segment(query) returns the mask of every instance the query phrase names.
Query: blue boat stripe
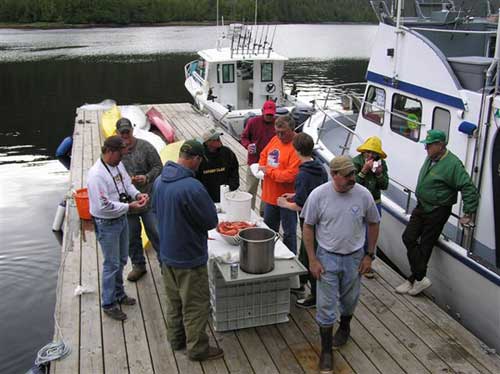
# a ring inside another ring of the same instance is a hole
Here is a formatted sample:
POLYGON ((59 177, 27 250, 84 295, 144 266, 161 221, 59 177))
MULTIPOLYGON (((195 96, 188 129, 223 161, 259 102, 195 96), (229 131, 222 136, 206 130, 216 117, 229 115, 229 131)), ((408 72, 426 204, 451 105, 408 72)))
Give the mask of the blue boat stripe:
POLYGON ((393 79, 370 71, 368 71, 366 77, 367 81, 369 81, 393 88, 421 97, 446 105, 463 110, 465 107, 462 99, 415 85, 406 82, 393 79))

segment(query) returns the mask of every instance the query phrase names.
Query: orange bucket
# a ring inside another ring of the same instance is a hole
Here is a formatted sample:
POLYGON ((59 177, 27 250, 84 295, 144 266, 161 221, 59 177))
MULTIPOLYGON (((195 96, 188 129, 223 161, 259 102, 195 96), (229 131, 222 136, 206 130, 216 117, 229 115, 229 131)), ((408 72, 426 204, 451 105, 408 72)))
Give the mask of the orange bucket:
POLYGON ((88 192, 87 188, 82 188, 84 189, 78 189, 74 194, 74 198, 80 218, 84 220, 91 220, 91 217, 89 209, 89 205, 88 192))

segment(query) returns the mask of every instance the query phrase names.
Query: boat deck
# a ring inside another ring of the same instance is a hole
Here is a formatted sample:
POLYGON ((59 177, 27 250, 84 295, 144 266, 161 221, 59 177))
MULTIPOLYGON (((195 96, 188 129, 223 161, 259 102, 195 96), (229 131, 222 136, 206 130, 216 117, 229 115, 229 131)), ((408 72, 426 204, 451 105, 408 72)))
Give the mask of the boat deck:
MULTIPOLYGON (((124 322, 117 322, 103 315, 100 308, 100 273, 102 258, 91 221, 79 221, 75 207, 70 204, 67 213, 62 253, 62 263, 57 293, 56 316, 65 342, 71 346, 72 353, 65 359, 52 363, 51 374, 100 373, 187 373, 316 373, 320 346, 318 331, 314 318, 314 310, 303 310, 291 305, 290 322, 280 324, 221 333, 215 332, 210 325, 208 333, 212 342, 225 350, 225 358, 201 363, 189 362, 184 352, 174 352, 166 340, 165 307, 165 293, 158 263, 151 250, 147 250, 148 272, 137 284, 125 281, 127 293, 138 300, 137 306, 125 307, 129 318, 124 322), (74 290, 79 285, 91 288, 93 292, 74 297, 74 290)), ((500 373, 500 358, 493 354, 487 354, 481 342, 425 296, 416 297, 402 296, 395 293, 394 288, 402 282, 402 278, 378 259, 374 264, 377 274, 373 280, 363 279, 360 302, 352 322, 352 334, 346 346, 334 353, 335 373, 419 373, 500 373)), ((75 123, 71 178, 71 188, 76 189, 86 185, 87 170, 100 155, 100 146, 103 140, 98 125, 99 111, 78 111, 75 123)), ((154 104, 175 128, 178 139, 199 137, 211 120, 193 111, 190 104, 154 104)), ((240 162, 242 186, 245 178, 246 154, 242 146, 229 136, 223 136, 223 143, 234 150, 240 162)), ((59 339, 56 328, 54 339, 59 339)), ((151 106, 142 106, 144 112, 151 106)))

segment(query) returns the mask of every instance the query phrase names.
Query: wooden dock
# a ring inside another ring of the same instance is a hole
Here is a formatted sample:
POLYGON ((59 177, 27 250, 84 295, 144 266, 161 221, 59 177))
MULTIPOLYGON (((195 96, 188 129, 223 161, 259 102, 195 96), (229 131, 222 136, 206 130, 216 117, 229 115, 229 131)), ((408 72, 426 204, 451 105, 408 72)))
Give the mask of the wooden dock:
MULTIPOLYGON (((199 363, 189 361, 184 352, 173 352, 166 338, 165 309, 166 298, 159 266, 153 251, 147 250, 148 272, 138 283, 124 282, 127 293, 139 301, 136 306, 124 306, 128 319, 124 322, 117 322, 102 314, 100 306, 100 270, 102 266, 102 255, 98 247, 92 223, 79 220, 74 206, 70 204, 66 217, 62 255, 62 263, 57 292, 56 316, 65 342, 71 346, 72 353, 63 360, 52 362, 51 374, 146 373, 190 373, 316 373, 320 347, 318 329, 314 319, 314 311, 295 308, 292 301, 290 321, 286 323, 222 333, 215 332, 211 325, 208 332, 212 343, 224 348, 225 358, 213 361, 199 363), (74 297, 74 290, 79 285, 91 288, 93 292, 74 297)), ((346 346, 334 353, 335 373, 378 373, 382 374, 409 373, 500 373, 500 359, 498 355, 487 354, 480 341, 426 297, 410 297, 396 294, 393 289, 402 282, 402 278, 378 259, 374 264, 377 274, 373 280, 363 279, 360 302, 352 322, 352 334, 346 346)), ((71 176, 71 188, 76 189, 86 185, 87 170, 100 155, 100 146, 103 141, 98 125, 100 113, 95 111, 78 111, 75 124, 71 176)), ((187 139, 200 136, 204 128, 212 124, 211 120, 193 111, 190 104, 154 104, 174 126, 178 139, 187 139)), ((234 150, 240 162, 240 175, 244 186, 246 166, 246 152, 239 143, 228 135, 223 137, 223 143, 234 150)), ((54 340, 61 339, 56 328, 54 340)), ((142 106, 144 112, 151 106, 142 106)))

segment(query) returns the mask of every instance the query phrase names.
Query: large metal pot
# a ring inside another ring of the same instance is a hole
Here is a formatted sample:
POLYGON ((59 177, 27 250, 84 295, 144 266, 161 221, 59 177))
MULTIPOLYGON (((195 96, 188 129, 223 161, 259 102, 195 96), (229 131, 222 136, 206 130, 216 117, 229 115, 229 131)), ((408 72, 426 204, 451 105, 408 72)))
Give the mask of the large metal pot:
POLYGON ((255 274, 261 274, 269 272, 274 269, 274 249, 278 236, 276 232, 267 228, 255 227, 240 230, 238 235, 240 246, 240 268, 245 272, 255 274))

